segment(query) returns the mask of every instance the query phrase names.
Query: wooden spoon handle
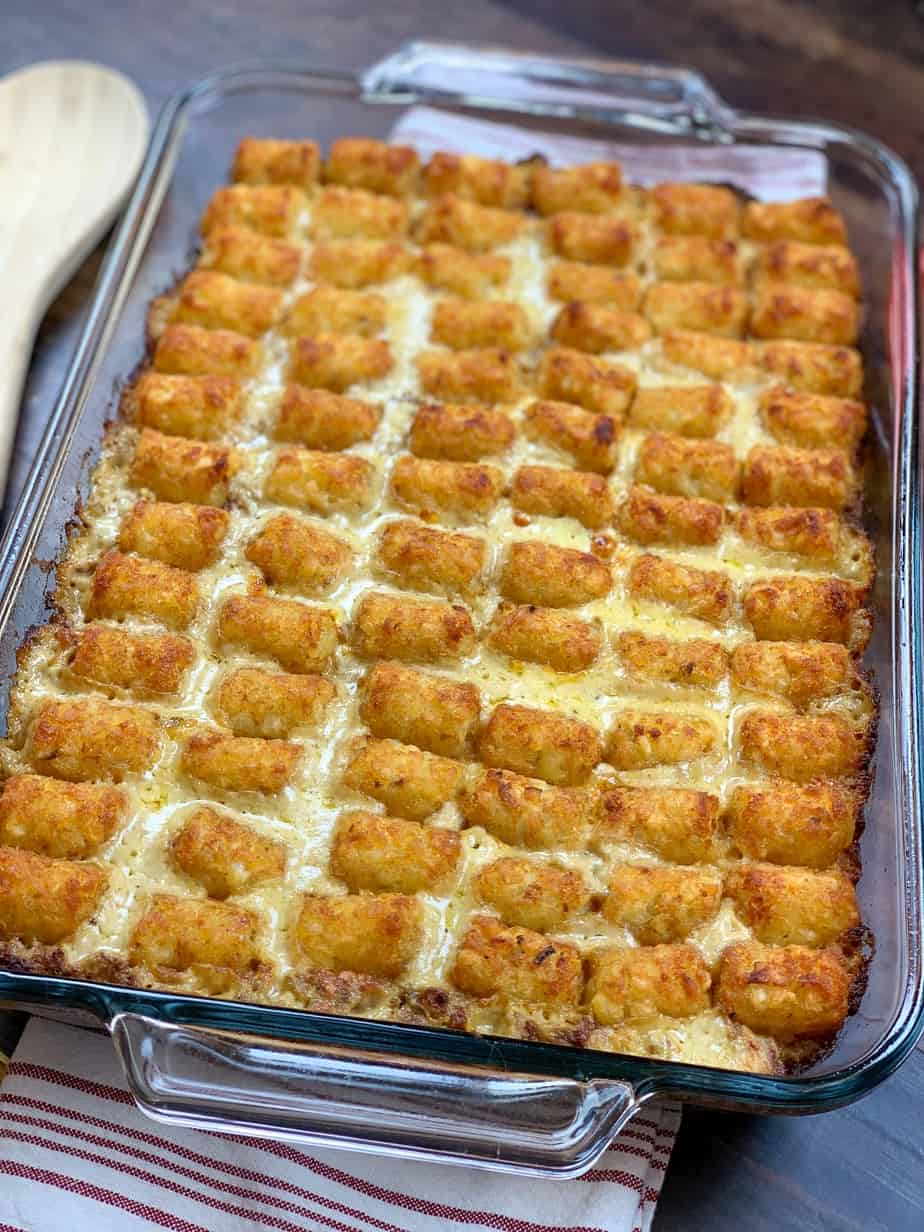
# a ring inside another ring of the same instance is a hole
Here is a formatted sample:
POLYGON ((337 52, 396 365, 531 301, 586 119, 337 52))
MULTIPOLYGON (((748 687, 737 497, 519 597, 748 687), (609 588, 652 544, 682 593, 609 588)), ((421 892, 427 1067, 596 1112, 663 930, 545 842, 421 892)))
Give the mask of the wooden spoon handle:
POLYGON ((22 391, 32 352, 34 341, 45 307, 45 279, 39 286, 17 277, 8 277, 6 262, 0 261, 0 317, 3 321, 3 328, 0 332, 0 505, 6 483, 16 435, 22 391))

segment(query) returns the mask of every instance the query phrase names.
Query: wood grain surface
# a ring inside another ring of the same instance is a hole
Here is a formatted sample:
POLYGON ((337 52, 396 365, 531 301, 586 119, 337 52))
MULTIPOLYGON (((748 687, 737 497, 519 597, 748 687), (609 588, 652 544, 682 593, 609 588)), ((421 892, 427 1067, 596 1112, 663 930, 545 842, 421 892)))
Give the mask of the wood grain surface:
MULTIPOLYGON (((410 37, 458 39, 539 51, 633 57, 687 64, 699 69, 732 104, 751 109, 830 118, 875 133, 906 157, 920 176, 924 171, 924 25, 912 0, 512 0, 468 0, 463 6, 410 0, 379 4, 371 0, 209 0, 205 3, 152 5, 146 0, 4 0, 0 74, 38 59, 77 57, 102 60, 134 77, 154 110, 175 90, 205 72, 246 56, 305 58, 352 68, 367 64, 410 37)), ((655 1220, 656 1232, 920 1232, 924 1226, 924 1052, 918 1050, 904 1068, 859 1104, 824 1116, 786 1120, 687 1110, 655 1220)), ((52 306, 40 331, 29 375, 7 505, 13 503, 74 345, 100 261, 97 252, 52 306)))

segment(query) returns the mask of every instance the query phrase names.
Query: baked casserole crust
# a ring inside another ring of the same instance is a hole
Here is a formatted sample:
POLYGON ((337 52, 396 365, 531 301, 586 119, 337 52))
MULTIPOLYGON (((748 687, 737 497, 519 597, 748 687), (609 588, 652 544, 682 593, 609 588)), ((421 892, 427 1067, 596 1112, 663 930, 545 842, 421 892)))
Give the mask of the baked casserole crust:
POLYGON ((861 286, 843 220, 828 200, 747 203, 723 185, 631 186, 616 163, 560 168, 438 153, 424 164, 412 148, 341 138, 324 154, 314 142, 244 138, 232 174, 205 208, 197 266, 150 306, 147 360, 126 391, 58 575, 54 618, 24 645, 13 687, 0 802, 0 960, 7 966, 267 1004, 468 1030, 766 1073, 803 1065, 831 1042, 861 995, 867 944, 856 900, 857 844, 875 735, 876 699, 859 663, 870 634, 871 547, 862 529, 858 456, 866 426, 860 353, 861 286))

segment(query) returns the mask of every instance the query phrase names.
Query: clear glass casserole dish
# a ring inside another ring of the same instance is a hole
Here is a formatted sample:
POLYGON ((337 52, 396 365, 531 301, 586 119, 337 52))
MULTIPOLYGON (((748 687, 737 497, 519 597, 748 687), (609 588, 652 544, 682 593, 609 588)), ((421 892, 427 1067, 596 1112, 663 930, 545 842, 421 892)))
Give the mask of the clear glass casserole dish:
POLYGON ((9 681, 21 640, 44 615, 75 501, 85 495, 105 423, 116 411, 119 390, 137 364, 148 304, 189 264, 192 224, 223 175, 240 135, 312 136, 325 145, 341 134, 387 135, 411 106, 422 103, 454 116, 508 112, 524 132, 621 140, 635 148, 621 151, 630 179, 678 178, 677 149, 716 152, 711 176, 692 157, 687 178, 733 178, 736 159, 789 150, 814 152, 833 200, 846 218, 867 288, 868 311, 862 338, 873 427, 867 479, 867 528, 876 546, 875 632, 865 663, 874 671, 881 707, 876 776, 862 842, 861 910, 878 943, 865 998, 826 1057, 799 1077, 768 1077, 576 1049, 2 971, 0 1004, 101 1024, 110 1029, 135 1097, 145 1111, 163 1121, 548 1175, 569 1176, 584 1171, 646 1100, 661 1094, 744 1111, 804 1113, 834 1108, 862 1096, 906 1058, 924 1023, 924 980, 921 969, 922 865, 919 815, 921 574, 917 400, 916 187, 905 165, 877 141, 833 125, 735 114, 694 72, 626 63, 548 60, 472 48, 412 44, 360 75, 301 66, 245 65, 210 76, 171 103, 160 120, 133 199, 107 256, 88 322, 0 554, 0 666, 9 681))

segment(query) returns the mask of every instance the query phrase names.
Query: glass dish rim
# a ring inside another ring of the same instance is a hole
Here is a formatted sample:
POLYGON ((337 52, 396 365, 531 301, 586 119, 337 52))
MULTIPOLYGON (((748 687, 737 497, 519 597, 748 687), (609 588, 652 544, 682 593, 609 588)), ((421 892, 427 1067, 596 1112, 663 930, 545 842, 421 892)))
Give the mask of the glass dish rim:
MULTIPOLYGON (((715 142, 772 140, 776 144, 820 148, 830 142, 848 144, 877 165, 895 195, 899 225, 893 238, 893 287, 899 361, 892 361, 896 414, 900 413, 893 526, 897 588, 892 592, 894 639, 891 669, 897 680, 896 695, 906 700, 895 747, 909 763, 898 785, 904 795, 905 895, 917 938, 908 955, 906 989, 897 1014, 874 1047, 858 1059, 828 1074, 767 1076, 533 1042, 184 995, 50 976, 0 971, 0 1002, 49 1011, 84 1010, 107 1025, 120 1013, 150 1014, 170 1022, 293 1041, 310 1041, 522 1073, 550 1074, 587 1082, 595 1077, 630 1081, 639 1100, 662 1094, 768 1112, 812 1112, 838 1107, 862 1096, 902 1063, 924 1029, 924 975, 922 971, 921 932, 924 904, 918 801, 922 702, 922 581, 919 454, 921 441, 915 414, 918 392, 917 186, 907 165, 885 145, 864 133, 828 122, 735 112, 717 97, 699 75, 683 69, 660 70, 693 92, 681 100, 682 110, 655 121, 643 112, 615 107, 606 113, 516 105, 519 113, 602 120, 633 130, 715 142)), ((409 43, 373 69, 353 71, 288 61, 243 61, 205 75, 170 99, 161 112, 126 212, 107 249, 82 333, 0 549, 0 628, 9 620, 30 555, 31 536, 39 530, 64 456, 163 199, 186 122, 199 105, 225 91, 265 87, 343 86, 361 101, 398 104, 414 102, 501 109, 511 105, 492 98, 407 90, 381 70, 436 44, 409 43)), ((500 51, 495 54, 516 72, 524 65, 566 65, 577 74, 660 67, 621 62, 522 55, 500 51)))

